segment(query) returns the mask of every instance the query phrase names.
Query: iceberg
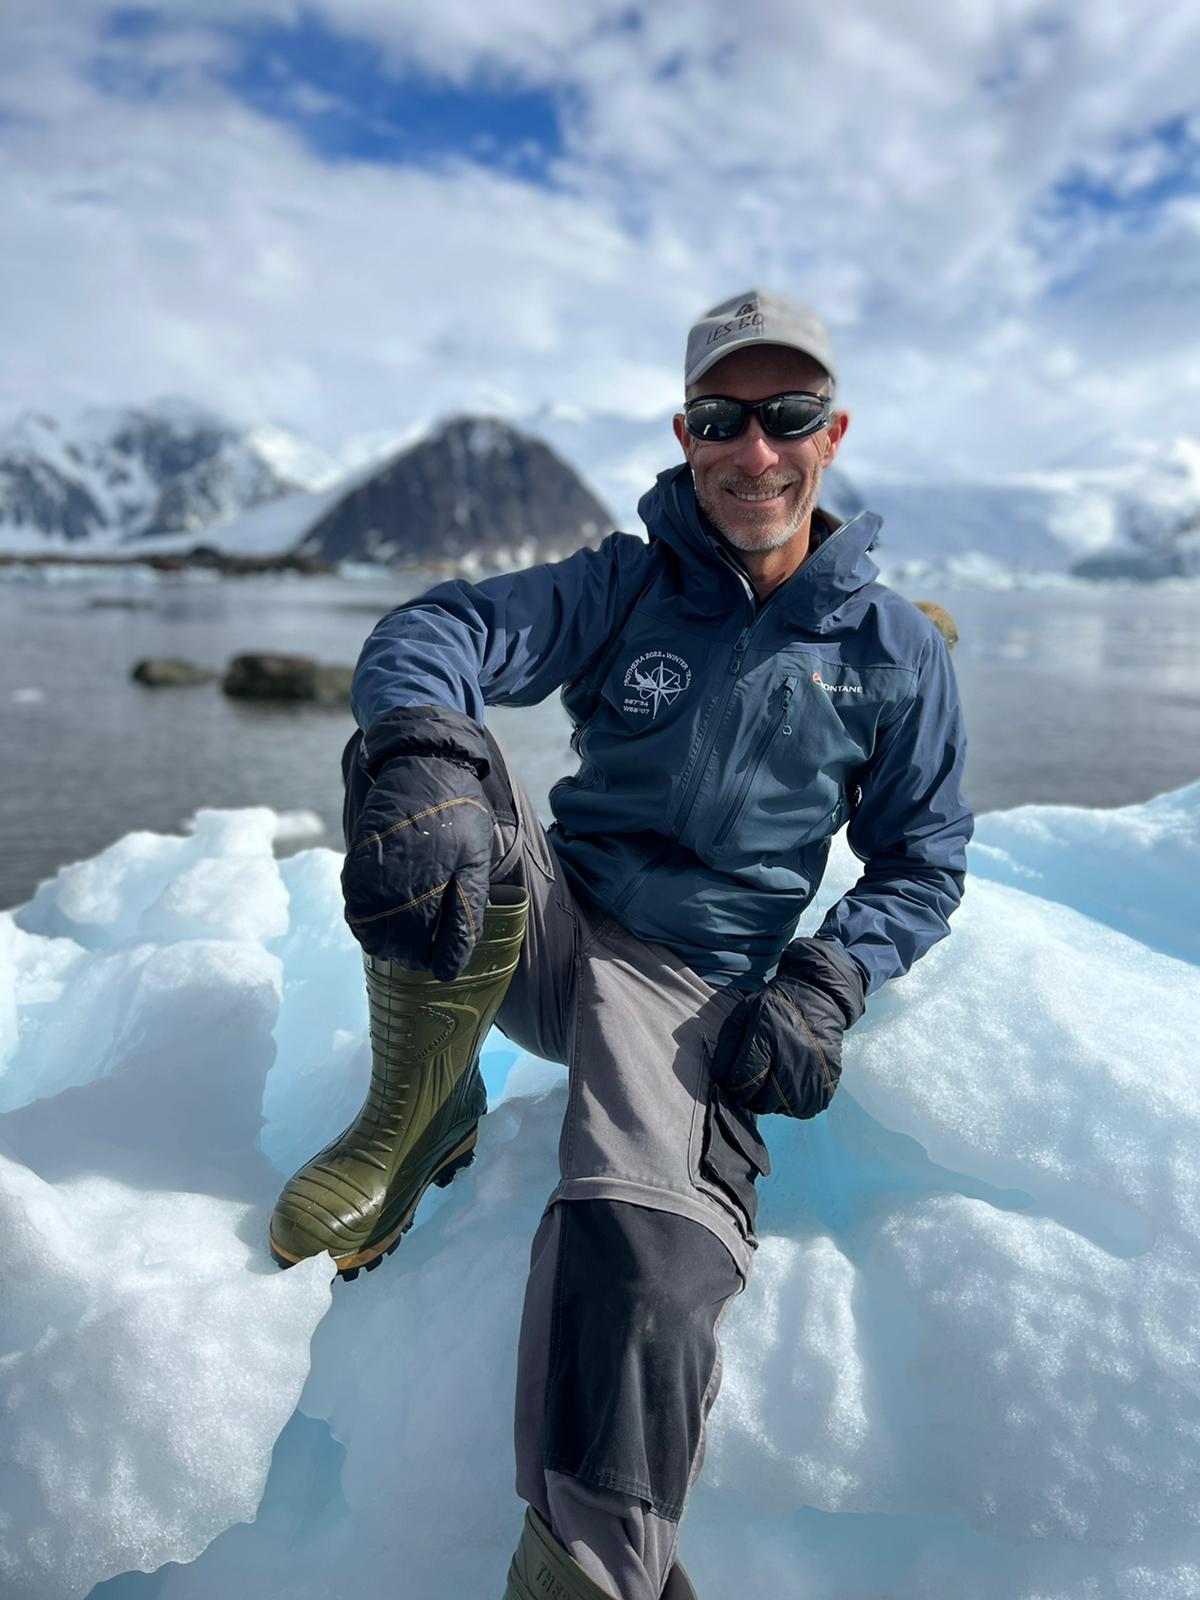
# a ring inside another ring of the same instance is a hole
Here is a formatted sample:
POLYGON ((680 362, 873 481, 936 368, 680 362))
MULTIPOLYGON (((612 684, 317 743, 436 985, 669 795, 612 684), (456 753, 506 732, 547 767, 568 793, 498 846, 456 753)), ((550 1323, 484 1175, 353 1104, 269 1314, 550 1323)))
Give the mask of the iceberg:
MULTIPOLYGON (((295 820, 251 809, 199 812, 187 835, 134 834, 60 873, 0 926, 0 1592, 14 1600, 303 1600, 499 1596, 519 1523, 510 1437, 516 1339, 529 1244, 554 1177, 566 1073, 491 1035, 483 1061, 492 1101, 474 1167, 422 1203, 416 1225, 381 1271, 345 1285, 325 1257, 279 1273, 265 1251, 266 1223, 281 1180, 355 1113, 368 1073, 360 960, 341 917, 337 854, 318 847, 276 860, 272 844, 295 820)), ((1200 1590, 1200 1101, 1196 1043, 1200 1036, 1200 784, 1121 811, 1030 806, 981 818, 953 935, 877 996, 847 1042, 844 1082, 829 1112, 809 1123, 764 1122, 775 1171, 763 1184, 756 1272, 722 1326, 725 1373, 681 1554, 704 1600, 744 1593, 823 1600, 1191 1600, 1200 1590)), ((810 931, 859 870, 842 836, 800 931, 810 931)))

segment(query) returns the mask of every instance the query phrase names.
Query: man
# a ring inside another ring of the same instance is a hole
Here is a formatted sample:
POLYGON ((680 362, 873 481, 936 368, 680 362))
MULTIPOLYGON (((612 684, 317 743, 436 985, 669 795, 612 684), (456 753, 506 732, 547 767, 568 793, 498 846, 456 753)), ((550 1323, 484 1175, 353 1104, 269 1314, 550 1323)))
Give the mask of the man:
POLYGON ((938 631, 915 607, 879 585, 869 554, 880 521, 866 512, 843 524, 816 508, 820 481, 846 433, 827 330, 807 305, 752 290, 713 307, 690 332, 676 436, 686 456, 640 502, 649 542, 620 533, 561 562, 483 581, 445 583, 382 619, 364 648, 353 684, 359 735, 346 751, 346 919, 366 950, 375 1064, 370 1097, 357 1122, 288 1184, 272 1221, 272 1249, 283 1264, 327 1248, 348 1277, 395 1246, 424 1190, 470 1161, 484 1098, 475 1061, 492 1017, 517 1044, 570 1067, 560 1171, 533 1243, 518 1358, 517 1487, 528 1508, 505 1600, 681 1600, 695 1593, 674 1558, 679 1524, 702 1458, 705 1422, 719 1386, 718 1322, 752 1270, 757 1178, 770 1170, 756 1118, 766 1112, 808 1117, 827 1107, 840 1078, 842 1037, 872 993, 942 938, 961 896, 971 819, 959 789, 964 742, 953 671, 938 631), (556 821, 547 836, 483 722, 486 704, 535 704, 561 687, 581 766, 550 793, 556 821), (864 873, 811 937, 792 941, 797 919, 819 886, 833 834, 845 820, 864 873))

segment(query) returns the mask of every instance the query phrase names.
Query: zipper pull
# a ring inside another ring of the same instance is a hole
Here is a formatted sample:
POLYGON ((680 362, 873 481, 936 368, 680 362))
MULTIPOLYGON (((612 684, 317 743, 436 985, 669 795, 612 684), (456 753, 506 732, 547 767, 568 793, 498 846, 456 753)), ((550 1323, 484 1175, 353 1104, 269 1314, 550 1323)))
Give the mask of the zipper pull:
POLYGON ((785 680, 783 691, 783 713, 784 721, 781 732, 785 736, 790 736, 793 730, 787 719, 788 709, 793 696, 795 679, 790 677, 785 680))
POLYGON ((731 674, 736 676, 739 672, 742 661, 742 656, 746 648, 751 628, 745 627, 735 642, 733 648, 733 655, 730 668, 731 674))

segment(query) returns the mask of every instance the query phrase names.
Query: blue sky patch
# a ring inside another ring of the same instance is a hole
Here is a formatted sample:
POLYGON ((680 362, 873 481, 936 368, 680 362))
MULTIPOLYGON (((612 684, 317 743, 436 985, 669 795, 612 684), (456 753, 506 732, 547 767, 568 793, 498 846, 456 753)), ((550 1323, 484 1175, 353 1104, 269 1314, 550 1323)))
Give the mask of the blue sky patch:
MULTIPOLYGON (((317 156, 332 163, 355 162, 434 167, 462 159, 550 187, 552 165, 564 153, 561 114, 568 108, 567 93, 526 86, 497 74, 478 73, 460 86, 395 62, 375 43, 335 31, 313 13, 306 12, 292 25, 253 22, 213 25, 223 45, 222 64, 199 63, 224 89, 263 116, 292 127, 317 156)), ((100 49, 89 66, 89 79, 106 92, 128 99, 151 99, 169 91, 187 65, 162 65, 151 52, 139 53, 139 46, 185 26, 195 28, 195 19, 155 7, 134 5, 117 8, 106 16, 100 49)))
POLYGON ((1193 135, 1184 116, 1168 119, 1142 136, 1121 142, 1109 171, 1081 167, 1056 186, 1052 204, 1055 209, 1077 214, 1081 211, 1121 216, 1133 221, 1145 219, 1164 203, 1180 195, 1200 192, 1200 141, 1193 135))
POLYGON ((131 6, 120 8, 110 13, 105 22, 103 31, 105 37, 111 40, 134 40, 148 37, 161 30, 165 25, 165 18, 151 7, 131 6))
POLYGON ((226 88, 261 114, 294 127, 317 155, 331 162, 356 161, 410 165, 436 165, 451 159, 466 159, 528 180, 549 183, 548 168, 563 153, 558 100, 549 92, 495 79, 477 78, 460 87, 391 64, 377 45, 334 32, 313 15, 306 15, 294 26, 235 27, 228 35, 237 47, 238 63, 222 77, 226 88))

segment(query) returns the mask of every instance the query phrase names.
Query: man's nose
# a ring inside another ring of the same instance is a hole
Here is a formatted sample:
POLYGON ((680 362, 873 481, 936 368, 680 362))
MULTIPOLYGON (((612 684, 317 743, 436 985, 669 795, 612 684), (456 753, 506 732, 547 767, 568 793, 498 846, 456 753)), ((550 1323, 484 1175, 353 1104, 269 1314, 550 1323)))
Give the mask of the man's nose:
POLYGON ((738 440, 734 461, 736 466, 750 476, 759 476, 777 464, 780 458, 772 440, 764 431, 757 416, 750 416, 738 440))

